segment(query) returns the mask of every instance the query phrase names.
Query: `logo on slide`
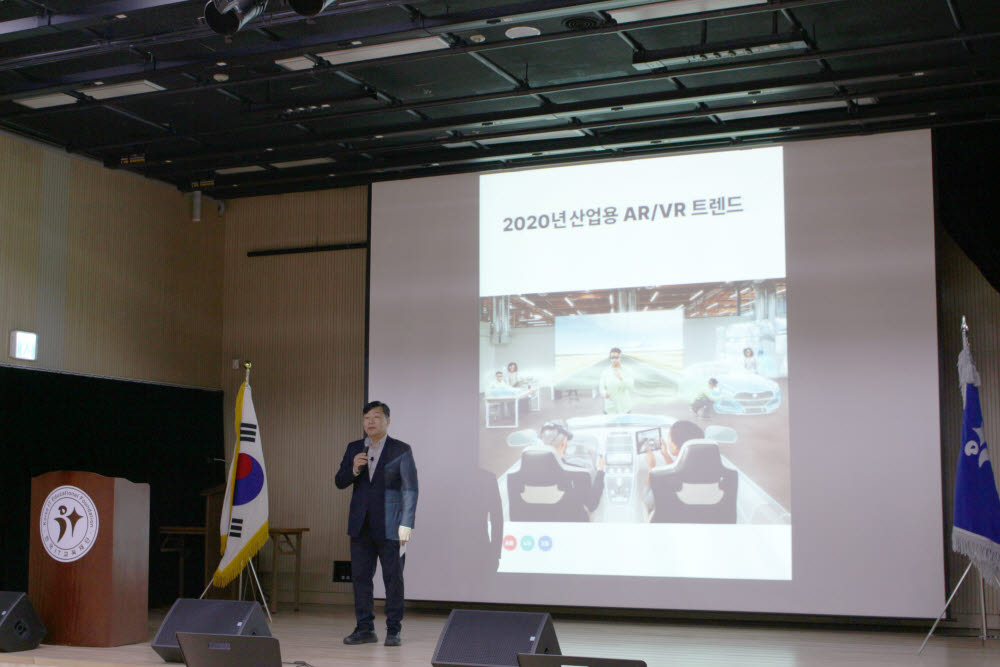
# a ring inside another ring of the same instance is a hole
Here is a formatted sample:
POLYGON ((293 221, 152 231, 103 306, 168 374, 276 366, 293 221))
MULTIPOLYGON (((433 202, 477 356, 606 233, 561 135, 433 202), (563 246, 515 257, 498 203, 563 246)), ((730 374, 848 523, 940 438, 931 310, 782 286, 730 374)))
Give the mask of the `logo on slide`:
POLYGON ((552 547, 553 544, 551 536, 541 536, 538 541, 538 546, 541 551, 549 551, 552 547))
POLYGON ((517 542, 516 538, 512 535, 505 535, 503 542, 503 546, 505 550, 509 551, 513 551, 517 546, 517 542))
POLYGON ((526 551, 529 551, 533 549, 535 545, 535 539, 531 536, 524 536, 521 540, 521 548, 526 551))
POLYGON ((99 516, 95 504, 86 492, 74 486, 61 486, 52 491, 44 501, 40 514, 40 535, 44 548, 53 559, 62 562, 72 562, 81 558, 94 546, 99 530, 99 516))

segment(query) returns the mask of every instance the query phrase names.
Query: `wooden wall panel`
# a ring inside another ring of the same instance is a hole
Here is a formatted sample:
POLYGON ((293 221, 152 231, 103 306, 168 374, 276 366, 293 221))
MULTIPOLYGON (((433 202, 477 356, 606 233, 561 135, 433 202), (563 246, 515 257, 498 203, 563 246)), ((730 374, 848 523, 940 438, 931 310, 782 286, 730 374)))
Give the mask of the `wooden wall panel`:
MULTIPOLYGON (((332 481, 347 443, 360 435, 363 394, 366 269, 366 250, 358 249, 247 258, 247 251, 366 241, 367 228, 367 187, 232 201, 225 215, 226 251, 224 355, 230 366, 223 375, 227 415, 227 458, 231 459, 235 439, 232 426, 235 395, 245 372, 231 367, 233 359, 252 361, 251 380, 268 475, 271 525, 275 527, 309 527, 303 543, 303 599, 307 601, 345 601, 351 586, 331 583, 332 559, 349 559, 346 519, 350 491, 336 491, 332 481)), ((279 559, 279 600, 291 597, 291 559, 279 559)), ((266 546, 261 563, 270 566, 270 547, 266 546)))
POLYGON ((184 384, 217 387, 221 355, 223 251, 223 226, 210 212, 198 223, 191 222, 191 203, 183 194, 154 182, 76 161, 71 171, 67 290, 66 370, 184 384))
MULTIPOLYGON (((968 563, 967 559, 951 550, 951 530, 954 507, 953 499, 957 461, 960 449, 962 402, 958 381, 957 358, 961 348, 960 318, 965 314, 970 328, 970 343, 981 381, 980 393, 987 441, 993 452, 991 459, 995 478, 1000 470, 1000 457, 996 454, 1000 439, 1000 296, 945 231, 937 229, 939 337, 943 484, 945 490, 944 513, 946 556, 948 564, 948 594, 954 588, 968 563)), ((950 611, 958 624, 964 627, 981 627, 978 578, 970 573, 952 603, 950 611)), ((987 586, 985 599, 989 625, 995 627, 1000 626, 1000 594, 995 587, 987 586)))
POLYGON ((37 331, 37 290, 42 183, 42 148, 0 134, 0 232, 0 341, 2 345, 2 363, 30 366, 30 362, 20 362, 9 358, 7 352, 9 331, 14 328, 37 331))
POLYGON ((106 376, 217 388, 221 363, 223 260, 223 227, 213 207, 208 205, 202 223, 192 223, 190 198, 168 186, 65 155, 58 151, 0 135, 0 320, 4 342, 11 327, 29 328, 39 334, 38 362, 14 362, 4 351, 2 363, 106 376))

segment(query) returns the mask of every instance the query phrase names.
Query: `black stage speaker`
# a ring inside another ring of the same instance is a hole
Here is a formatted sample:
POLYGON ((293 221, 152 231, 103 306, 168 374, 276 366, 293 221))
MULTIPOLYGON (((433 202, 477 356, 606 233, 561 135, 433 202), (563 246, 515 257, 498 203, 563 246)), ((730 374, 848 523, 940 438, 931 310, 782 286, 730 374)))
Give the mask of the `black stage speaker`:
POLYGON ((37 615, 26 594, 22 592, 0 591, 0 652, 13 652, 34 649, 39 645, 46 632, 45 627, 37 615))
POLYGON ((490 667, 497 666, 518 667, 518 653, 536 653, 561 654, 550 615, 546 613, 464 610, 452 610, 439 639, 432 660, 433 667, 490 667))
POLYGON ((168 613, 153 640, 151 646, 165 662, 179 662, 183 661, 176 635, 177 631, 203 634, 258 636, 270 637, 271 633, 261 606, 256 602, 207 599, 190 599, 180 598, 174 604, 168 613))

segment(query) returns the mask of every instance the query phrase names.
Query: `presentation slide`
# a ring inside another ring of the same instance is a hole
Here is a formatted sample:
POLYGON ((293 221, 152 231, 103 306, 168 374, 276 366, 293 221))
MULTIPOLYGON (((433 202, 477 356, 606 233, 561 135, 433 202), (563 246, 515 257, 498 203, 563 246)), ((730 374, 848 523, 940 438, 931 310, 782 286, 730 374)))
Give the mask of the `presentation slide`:
POLYGON ((507 543, 501 554, 499 572, 759 579, 792 579, 786 338, 783 166, 780 146, 732 153, 712 153, 571 166, 481 176, 479 186, 479 287, 489 342, 480 346, 481 427, 479 433, 479 467, 497 472, 507 543), (616 557, 622 550, 663 555, 622 568, 616 557))
POLYGON ((420 479, 420 501, 406 565, 407 599, 545 605, 933 618, 944 602, 933 201, 930 134, 920 131, 742 149, 375 183, 372 190, 368 396, 392 406, 391 434, 413 445, 420 479))

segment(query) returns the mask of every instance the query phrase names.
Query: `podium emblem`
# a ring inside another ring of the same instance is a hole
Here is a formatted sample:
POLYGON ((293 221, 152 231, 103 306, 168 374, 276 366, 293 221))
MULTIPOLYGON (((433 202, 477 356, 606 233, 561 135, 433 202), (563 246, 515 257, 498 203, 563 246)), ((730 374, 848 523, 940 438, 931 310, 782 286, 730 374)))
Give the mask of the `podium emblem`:
POLYGON ((99 516, 95 504, 86 492, 76 486, 59 486, 50 493, 43 504, 40 515, 40 533, 42 543, 47 553, 54 559, 61 562, 72 562, 81 558, 94 546, 99 530, 99 516))

